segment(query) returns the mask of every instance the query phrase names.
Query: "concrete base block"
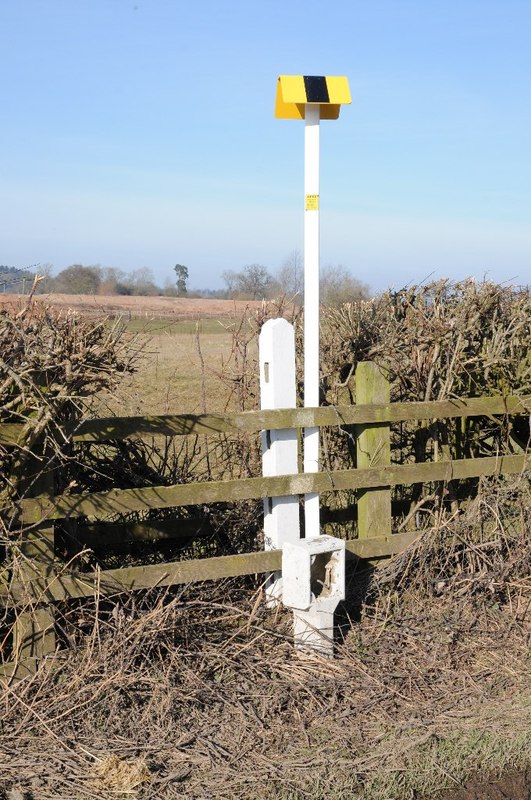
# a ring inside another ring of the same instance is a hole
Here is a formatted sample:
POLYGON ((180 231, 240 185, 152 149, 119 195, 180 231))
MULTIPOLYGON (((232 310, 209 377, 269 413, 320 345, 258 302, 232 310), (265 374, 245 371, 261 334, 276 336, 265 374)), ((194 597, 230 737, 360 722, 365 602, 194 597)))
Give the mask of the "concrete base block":
POLYGON ((293 609, 294 621, 294 644, 297 651, 309 652, 332 658, 334 653, 333 633, 334 623, 334 612, 322 611, 315 609, 301 610, 293 609))
POLYGON ((282 568, 283 586, 283 602, 285 606, 292 609, 294 618, 294 643, 297 650, 310 652, 333 658, 333 635, 334 613, 338 604, 345 596, 345 541, 329 536, 322 535, 317 537, 301 539, 297 542, 285 542, 283 546, 282 568))

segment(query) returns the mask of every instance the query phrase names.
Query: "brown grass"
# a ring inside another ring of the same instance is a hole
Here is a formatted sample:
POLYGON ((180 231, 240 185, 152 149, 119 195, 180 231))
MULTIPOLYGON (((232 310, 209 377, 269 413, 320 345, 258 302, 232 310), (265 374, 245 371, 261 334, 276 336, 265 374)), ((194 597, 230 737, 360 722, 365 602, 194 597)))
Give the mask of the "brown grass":
MULTIPOLYGON (((234 357, 234 333, 245 316, 259 313, 264 304, 257 301, 157 297, 99 296, 51 294, 34 296, 36 303, 61 311, 77 312, 84 317, 120 317, 130 333, 135 335, 135 349, 141 352, 135 374, 126 376, 115 393, 104 392, 95 398, 94 409, 100 414, 135 415, 224 411, 229 400, 231 381, 240 379, 234 357)), ((0 308, 21 308, 27 298, 15 295, 0 295, 0 308)), ((257 350, 255 341, 248 347, 255 361, 257 350)))
MULTIPOLYGON (((180 320, 199 320, 207 318, 241 317, 246 308, 258 309, 262 305, 261 301, 232 300, 193 298, 159 297, 108 295, 83 295, 52 293, 35 296, 36 301, 59 309, 76 311, 86 316, 114 316, 119 315, 126 319, 134 318, 180 320)), ((24 296, 2 294, 0 298, 0 306, 18 304, 24 300, 24 296)))
POLYGON ((229 325, 219 321, 217 332, 211 324, 206 333, 188 329, 182 330, 170 328, 136 333, 136 341, 141 353, 136 372, 126 377, 114 393, 97 398, 98 413, 124 415, 133 415, 212 412, 225 410, 228 394, 221 380, 223 375, 229 378, 231 373, 232 335, 229 325))

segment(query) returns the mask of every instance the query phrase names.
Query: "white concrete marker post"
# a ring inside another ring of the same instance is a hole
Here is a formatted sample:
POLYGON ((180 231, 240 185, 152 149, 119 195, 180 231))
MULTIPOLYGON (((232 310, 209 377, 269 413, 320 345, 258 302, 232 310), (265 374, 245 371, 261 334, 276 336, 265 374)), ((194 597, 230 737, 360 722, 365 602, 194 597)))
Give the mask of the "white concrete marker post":
MULTIPOLYGON (((305 192, 304 253, 304 407, 319 407, 319 390, 319 136, 321 119, 338 119, 341 104, 352 102, 346 77, 320 76, 294 76, 282 75, 278 78, 275 111, 276 118, 305 120, 304 188, 305 192)), ((338 602, 344 598, 345 576, 345 549, 343 541, 327 536, 321 536, 320 523, 319 495, 315 493, 305 494, 305 538, 296 542, 288 538, 283 543, 282 573, 284 605, 293 609, 295 646, 299 649, 308 649, 328 655, 333 655, 333 615, 338 602)), ((304 473, 319 472, 319 428, 305 428, 303 462, 304 473)))
MULTIPOLYGON (((283 318, 268 321, 263 325, 259 338, 261 409, 296 408, 295 349, 294 327, 283 318)), ((265 498, 264 503, 264 549, 281 549, 285 542, 296 542, 300 539, 299 505, 297 496, 265 498)), ((264 477, 298 473, 298 456, 297 433, 294 429, 262 431, 262 467, 264 477)), ((282 585, 281 572, 270 574, 266 586, 266 592, 271 606, 282 600, 282 585)))
POLYGON ((328 657, 333 657, 333 633, 334 613, 338 604, 345 596, 345 541, 326 535, 321 535, 312 539, 305 538, 296 543, 286 542, 283 548, 282 570, 283 576, 283 603, 294 611, 294 637, 296 649, 315 652, 328 657))
MULTIPOLYGON (((319 407, 319 227, 319 156, 320 106, 316 104, 307 104, 305 108, 305 153, 304 164, 305 168, 304 257, 304 407, 319 407)), ((307 428, 304 432, 304 472, 319 472, 319 428, 307 428)), ((315 493, 305 495, 305 537, 312 538, 320 535, 320 518, 319 495, 315 493)))

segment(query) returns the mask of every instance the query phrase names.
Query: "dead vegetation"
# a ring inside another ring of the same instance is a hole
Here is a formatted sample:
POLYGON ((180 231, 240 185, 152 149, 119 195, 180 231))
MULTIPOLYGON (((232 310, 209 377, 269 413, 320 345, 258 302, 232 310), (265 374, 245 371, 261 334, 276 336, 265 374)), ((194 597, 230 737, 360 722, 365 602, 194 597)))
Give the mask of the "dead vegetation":
POLYGON ((350 565, 351 596, 341 618, 337 656, 333 662, 295 656, 290 644, 290 617, 265 610, 258 587, 241 581, 123 599, 83 609, 91 621, 81 647, 44 664, 33 678, 6 689, 0 709, 2 787, 6 794, 15 789, 28 799, 83 797, 107 800, 120 794, 143 798, 335 798, 377 800, 436 796, 441 787, 456 786, 480 768, 485 777, 529 765, 531 709, 530 621, 531 499, 525 475, 517 484, 486 483, 475 509, 426 533, 409 551, 369 575, 362 565, 350 565), (357 593, 364 584, 369 586, 360 608, 357 593))
POLYGON ((31 491, 32 480, 14 483, 13 474, 33 473, 33 480, 42 472, 67 460, 69 444, 61 430, 61 425, 79 419, 86 412, 94 395, 115 385, 124 372, 131 370, 136 354, 119 323, 108 326, 103 321, 89 322, 75 314, 64 314, 34 302, 30 295, 21 306, 10 306, 0 311, 0 420, 4 423, 18 423, 24 426, 19 447, 13 449, 0 445, 0 500, 2 504, 23 492, 31 491))
MULTIPOLYGON (((485 282, 477 283, 473 279, 455 283, 444 280, 382 294, 374 298, 322 309, 320 377, 321 404, 338 405, 356 403, 355 371, 359 362, 374 361, 390 382, 392 402, 447 400, 460 397, 531 396, 531 290, 485 282)), ((396 464, 417 463, 527 452, 531 443, 529 417, 484 416, 474 418, 425 420, 391 425, 391 462, 396 464)), ((443 513, 453 513, 476 495, 477 479, 446 485, 440 483, 397 487, 393 490, 393 505, 397 529, 406 526, 433 526, 443 513)), ((248 324, 235 331, 230 386, 238 398, 239 409, 255 408, 258 401, 258 364, 251 346, 266 319, 280 315, 276 304, 270 304, 248 315, 248 324)), ((356 466, 356 427, 344 426, 323 431, 323 468, 332 471, 356 466)), ((290 314, 283 312, 296 326, 299 387, 299 401, 302 405, 302 310, 292 309, 290 314)), ((325 501, 348 508, 356 498, 347 492, 325 501)))
MULTIPOLYGON (((437 797, 441 788, 455 786, 480 769, 485 777, 531 766, 531 690, 530 637, 531 495, 527 473, 516 482, 488 481, 474 488, 475 501, 453 508, 442 488, 421 522, 425 531, 411 548, 379 569, 352 561, 349 566, 349 597, 339 617, 337 657, 332 663, 293 654, 290 615, 266 610, 257 578, 81 602, 58 608, 58 641, 70 647, 43 661, 34 676, 5 687, 0 704, 0 798, 32 800, 129 796, 144 800, 223 798, 404 800, 437 797)), ((393 399, 431 399, 446 396, 506 392, 512 374, 514 391, 530 394, 530 294, 491 286, 435 284, 334 311, 325 320, 323 398, 331 403, 351 401, 353 368, 360 359, 373 358, 393 376, 393 399)), ((4 338, 1 420, 25 422, 29 437, 41 418, 47 421, 34 442, 79 414, 87 397, 131 364, 118 336, 109 336, 109 328, 31 306, 0 318, 4 338), (80 358, 66 357, 69 341, 80 358)), ((64 490, 183 481, 221 469, 254 474, 260 453, 243 438, 216 450, 197 440, 176 449, 168 441, 94 446, 82 455, 66 441, 53 453, 67 468, 64 490)), ((248 505, 203 510, 213 524, 211 539, 189 542, 183 556, 198 547, 210 554, 260 546, 259 507, 248 505)), ((506 420, 496 420, 487 439, 473 426, 464 433, 449 427, 446 440, 434 425, 422 427, 423 458, 437 458, 437 444, 481 454, 488 448, 526 448, 529 421, 522 420, 517 443, 506 420)), ((238 408, 257 406, 251 337, 266 317, 280 311, 264 307, 239 329, 222 373, 238 408)), ((123 548, 84 551, 85 567, 178 555, 176 550, 151 545, 124 552, 123 548)), ((405 426, 394 431, 393 459, 406 461, 418 453, 418 432, 405 426)), ((327 457, 351 465, 351 431, 327 440, 327 457)), ((8 485, 14 458, 7 450, 0 452, 5 490, 16 501, 18 488, 8 485)), ((14 529, 4 517, 4 544, 15 551, 14 529)), ((15 458, 35 457, 33 445, 19 450, 15 458)))

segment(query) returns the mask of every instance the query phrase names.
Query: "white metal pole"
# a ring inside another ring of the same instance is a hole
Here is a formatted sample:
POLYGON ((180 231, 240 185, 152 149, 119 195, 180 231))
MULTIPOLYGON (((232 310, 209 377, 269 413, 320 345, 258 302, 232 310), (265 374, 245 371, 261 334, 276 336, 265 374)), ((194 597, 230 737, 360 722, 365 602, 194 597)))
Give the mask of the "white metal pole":
MULTIPOLYGON (((320 108, 318 104, 305 104, 305 181, 304 266, 304 407, 315 407, 319 406, 319 154, 320 108)), ((319 468, 319 428, 307 428, 304 432, 304 472, 317 472, 319 468)), ((305 534, 307 538, 320 536, 319 494, 312 493, 305 495, 305 534)))

